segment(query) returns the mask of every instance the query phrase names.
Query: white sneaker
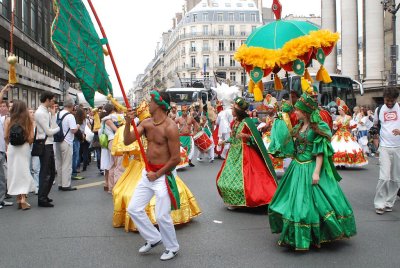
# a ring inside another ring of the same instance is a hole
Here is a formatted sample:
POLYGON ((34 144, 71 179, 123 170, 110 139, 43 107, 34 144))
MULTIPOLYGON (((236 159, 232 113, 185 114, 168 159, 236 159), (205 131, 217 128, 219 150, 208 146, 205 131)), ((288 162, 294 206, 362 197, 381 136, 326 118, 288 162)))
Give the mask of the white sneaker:
POLYGON ((386 207, 384 208, 385 212, 392 212, 393 211, 392 207, 386 207))
POLYGON ((199 162, 202 162, 204 160, 201 158, 197 158, 198 163, 199 162))
POLYGON ((169 250, 165 250, 163 254, 161 255, 160 260, 164 261, 172 259, 176 256, 178 252, 174 252, 169 250))
POLYGON ((3 206, 13 206, 13 202, 5 201, 5 200, 0 204, 3 206))
POLYGON ((386 212, 385 211, 384 209, 376 209, 375 212, 376 210, 376 214, 381 215, 382 215, 386 212))
POLYGON ((158 245, 162 243, 161 239, 159 242, 158 240, 158 242, 154 244, 150 244, 149 242, 146 242, 144 246, 143 246, 139 249, 139 253, 143 253, 141 254, 145 253, 149 252, 149 251, 158 245))
POLYGON ((209 162, 209 163, 213 163, 214 161, 214 159, 210 159, 209 162))

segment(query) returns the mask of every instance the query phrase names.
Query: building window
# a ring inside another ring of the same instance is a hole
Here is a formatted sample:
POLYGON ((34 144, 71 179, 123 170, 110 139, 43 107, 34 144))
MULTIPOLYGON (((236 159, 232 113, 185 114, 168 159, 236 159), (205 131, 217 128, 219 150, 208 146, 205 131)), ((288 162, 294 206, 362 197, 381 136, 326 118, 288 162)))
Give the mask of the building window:
POLYGON ((256 14, 252 13, 251 16, 251 20, 252 22, 256 22, 256 14))
POLYGON ((224 66, 224 55, 219 55, 219 66, 222 67, 224 66))
POLYGON ((206 72, 203 74, 205 79, 209 79, 210 77, 210 73, 208 72, 206 72))
POLYGON ((246 80, 246 73, 245 72, 241 72, 241 84, 246 84, 247 83, 246 80))
POLYGON ((190 75, 191 79, 195 79, 196 77, 196 73, 195 72, 191 72, 190 75))
POLYGON ((246 36, 246 34, 245 25, 240 25, 240 35, 242 36, 246 36))
POLYGON ((191 52, 196 52, 196 46, 195 41, 191 41, 191 52))
POLYGON ((209 55, 205 55, 203 59, 203 61, 207 68, 208 67, 210 66, 210 60, 209 55))
POLYGON ((36 109, 36 91, 31 91, 31 107, 32 109, 36 109))
POLYGON ((197 14, 193 14, 193 22, 197 22, 197 14))
POLYGON ((229 32, 231 36, 234 36, 235 32, 235 26, 234 25, 230 25, 229 28, 229 32))
POLYGON ((209 41, 208 40, 204 40, 203 43, 203 51, 209 51, 209 41))
POLYGON ((196 26, 191 26, 191 33, 192 35, 196 35, 196 26))
POLYGON ((242 3, 237 3, 237 7, 242 7, 242 3))
POLYGON ((26 89, 22 89, 22 101, 24 101, 28 106, 28 91, 26 89))
POLYGON ((230 72, 230 78, 231 82, 236 82, 236 73, 234 72, 230 72))
POLYGON ((245 14, 244 13, 240 13, 239 16, 239 21, 245 21, 245 14))
POLYGON ((218 35, 221 36, 224 34, 224 26, 223 25, 219 25, 218 28, 218 35))
POLYGON ((230 55, 230 67, 235 67, 235 63, 234 56, 232 55, 230 55))
POLYGON ((14 87, 12 91, 12 99, 15 100, 19 100, 19 89, 18 87, 14 87))
POLYGON ((231 7, 231 3, 225 3, 225 7, 231 7))
POLYGON ((192 68, 196 67, 196 58, 197 57, 193 56, 191 58, 191 66, 192 68))
POLYGON ((203 21, 208 21, 209 20, 208 17, 208 13, 203 13, 203 21))
POLYGON ((228 21, 234 21, 234 13, 228 13, 228 21))
POLYGON ((208 25, 203 25, 203 35, 208 35, 208 25))
POLYGON ((230 51, 235 51, 236 50, 235 47, 235 40, 230 40, 230 51))
POLYGON ((223 21, 223 13, 218 13, 217 16, 217 21, 223 21))
POLYGON ((219 40, 218 52, 219 51, 224 51, 224 40, 219 40))

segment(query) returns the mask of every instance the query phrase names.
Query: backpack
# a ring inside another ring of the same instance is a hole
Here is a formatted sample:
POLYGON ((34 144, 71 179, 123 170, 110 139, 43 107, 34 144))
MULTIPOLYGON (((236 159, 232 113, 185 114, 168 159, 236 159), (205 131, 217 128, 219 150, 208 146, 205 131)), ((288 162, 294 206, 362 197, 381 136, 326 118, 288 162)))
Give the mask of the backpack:
POLYGON ((64 134, 62 124, 63 119, 68 115, 71 114, 68 112, 61 117, 61 118, 59 117, 60 113, 57 114, 57 117, 56 122, 60 129, 60 131, 53 135, 54 142, 63 142, 67 134, 68 134, 70 130, 69 128, 64 136, 64 134))
POLYGON ((14 146, 16 146, 23 145, 25 142, 25 136, 23 128, 18 124, 14 124, 10 129, 9 138, 10 144, 14 146))
POLYGON ((101 148, 108 149, 108 143, 109 145, 108 138, 107 134, 103 133, 105 132, 105 122, 103 122, 102 134, 99 137, 99 141, 101 148))

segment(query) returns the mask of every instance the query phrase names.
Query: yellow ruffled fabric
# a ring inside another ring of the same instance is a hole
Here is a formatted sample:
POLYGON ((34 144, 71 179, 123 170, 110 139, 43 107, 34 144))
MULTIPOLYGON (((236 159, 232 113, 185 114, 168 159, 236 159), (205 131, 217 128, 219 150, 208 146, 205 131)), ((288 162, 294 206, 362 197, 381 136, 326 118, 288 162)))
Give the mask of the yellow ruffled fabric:
POLYGON ((264 69, 271 69, 275 67, 275 65, 281 66, 297 59, 298 57, 303 55, 312 48, 329 47, 336 44, 339 39, 339 33, 334 33, 328 30, 320 30, 316 31, 312 31, 307 35, 296 38, 289 41, 280 49, 276 50, 267 49, 259 47, 249 47, 245 44, 242 45, 235 54, 234 59, 247 65, 264 69))
MULTIPOLYGON (((124 143, 124 133, 125 125, 119 127, 116 132, 114 138, 111 151, 111 154, 115 156, 121 156, 127 153, 130 156, 141 151, 140 150, 139 146, 137 142, 135 142, 127 146, 124 143)), ((144 147, 146 148, 147 142, 143 135, 141 139, 142 142, 144 147)), ((132 132, 133 128, 131 125, 131 130, 132 132)))
MULTIPOLYGON (((126 210, 129 204, 130 200, 137 185, 141 178, 143 167, 144 169, 144 163, 140 156, 136 154, 134 160, 131 161, 128 167, 122 175, 113 189, 114 208, 113 221, 113 227, 124 227, 126 231, 138 231, 126 210)), ((190 190, 178 176, 175 176, 179 191, 181 204, 181 208, 178 210, 171 211, 171 215, 174 225, 183 224, 188 222, 195 217, 202 213, 194 196, 190 190)), ((155 198, 153 197, 146 208, 146 212, 150 220, 154 224, 156 224, 155 213, 155 198)))

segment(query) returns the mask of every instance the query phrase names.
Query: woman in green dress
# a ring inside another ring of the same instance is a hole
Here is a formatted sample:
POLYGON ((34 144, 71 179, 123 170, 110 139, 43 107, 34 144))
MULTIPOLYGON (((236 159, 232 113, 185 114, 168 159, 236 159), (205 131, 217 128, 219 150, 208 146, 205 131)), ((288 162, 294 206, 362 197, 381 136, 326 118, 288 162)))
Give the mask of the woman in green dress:
MULTIPOLYGON (((337 172, 332 161, 333 150, 330 141, 332 135, 329 126, 321 120, 318 110, 318 104, 308 94, 303 94, 295 104, 296 114, 300 122, 294 127, 292 134, 295 150, 294 158, 279 184, 276 192, 269 206, 269 220, 272 233, 281 233, 278 241, 278 245, 287 245, 293 247, 297 250, 308 250, 311 245, 320 247, 321 243, 347 238, 356 234, 356 226, 352 208, 342 191, 338 183, 341 178, 337 172)), ((287 136, 271 134, 277 139, 287 140, 287 136)))
POLYGON ((228 210, 237 207, 257 207, 269 204, 277 188, 276 177, 273 166, 260 135, 253 122, 248 116, 246 111, 250 105, 242 98, 237 97, 233 106, 232 113, 235 118, 232 127, 231 136, 228 141, 230 144, 230 149, 224 162, 217 176, 217 188, 224 202, 228 206, 228 210))

